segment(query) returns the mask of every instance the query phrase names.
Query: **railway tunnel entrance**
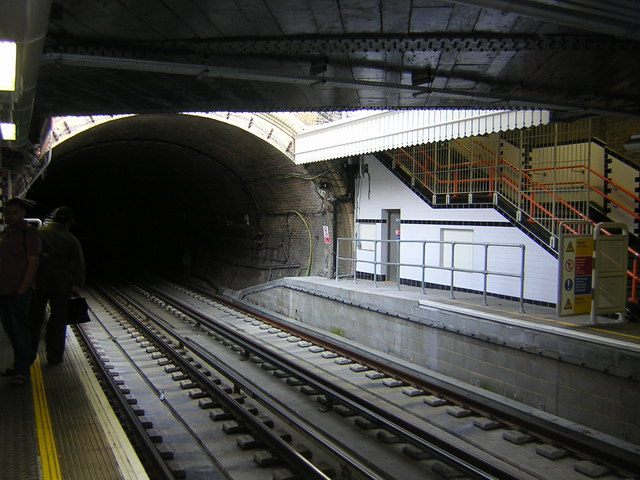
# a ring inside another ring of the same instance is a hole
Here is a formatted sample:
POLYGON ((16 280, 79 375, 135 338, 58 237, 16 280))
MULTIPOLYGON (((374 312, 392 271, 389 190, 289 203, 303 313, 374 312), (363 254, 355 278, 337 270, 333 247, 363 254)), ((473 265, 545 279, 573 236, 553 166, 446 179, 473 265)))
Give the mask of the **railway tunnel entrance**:
POLYGON ((285 155, 263 140, 237 127, 207 118, 187 115, 141 115, 114 120, 81 133, 55 147, 51 162, 29 189, 27 197, 37 201, 36 216, 43 218, 56 206, 69 205, 75 210, 77 223, 72 229, 84 245, 90 278, 121 272, 131 268, 200 276, 223 288, 241 288, 281 277, 311 274, 328 275, 332 267, 332 248, 323 243, 323 227, 348 229, 349 219, 334 223, 333 214, 350 216, 349 203, 342 202, 334 209, 334 195, 343 195, 346 190, 342 162, 297 166, 285 155))

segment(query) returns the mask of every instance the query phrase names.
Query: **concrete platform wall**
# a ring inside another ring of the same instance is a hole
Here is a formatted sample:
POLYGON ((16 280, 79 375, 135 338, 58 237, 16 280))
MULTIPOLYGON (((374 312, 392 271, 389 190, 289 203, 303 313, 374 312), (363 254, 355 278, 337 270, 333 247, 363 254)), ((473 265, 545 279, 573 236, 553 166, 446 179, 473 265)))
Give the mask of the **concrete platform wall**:
POLYGON ((351 341, 412 363, 419 368, 445 375, 454 379, 630 442, 640 444, 640 419, 636 407, 640 402, 640 387, 637 374, 640 369, 640 358, 602 346, 592 345, 580 340, 490 321, 419 306, 416 301, 387 297, 382 308, 372 302, 372 296, 365 292, 337 291, 321 286, 311 289, 285 279, 267 287, 246 291, 241 295, 245 301, 290 318, 297 323, 302 322, 329 332, 334 332, 351 341))

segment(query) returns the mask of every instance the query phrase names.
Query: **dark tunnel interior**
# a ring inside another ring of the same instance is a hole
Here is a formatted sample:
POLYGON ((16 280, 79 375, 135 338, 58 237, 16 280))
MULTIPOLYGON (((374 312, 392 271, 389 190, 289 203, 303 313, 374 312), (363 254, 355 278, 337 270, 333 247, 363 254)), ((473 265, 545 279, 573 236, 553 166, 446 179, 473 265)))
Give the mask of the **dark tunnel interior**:
POLYGON ((252 209, 251 200, 240 183, 221 166, 196 154, 170 144, 128 143, 97 145, 68 155, 51 164, 45 175, 30 189, 29 198, 37 201, 36 216, 44 219, 56 206, 67 205, 74 209, 77 219, 72 231, 82 242, 87 260, 88 272, 100 275, 128 267, 151 269, 180 269, 186 252, 200 247, 206 242, 210 249, 223 249, 225 240, 229 240, 222 227, 239 223, 241 218, 252 209))
MULTIPOLYGON (((132 270, 179 273, 185 269, 185 262, 206 262, 213 258, 224 258, 227 264, 305 264, 311 232, 285 231, 297 229, 296 219, 285 212, 305 210, 297 204, 316 191, 311 183, 295 179, 270 181, 270 177, 281 179, 283 172, 305 172, 272 147, 244 132, 228 125, 219 125, 212 131, 211 122, 174 116, 135 117, 110 123, 83 133, 55 147, 50 164, 28 190, 27 197, 38 203, 28 215, 44 219, 56 206, 67 205, 75 211, 76 221, 71 230, 80 240, 86 253, 88 281, 132 270)), ((314 205, 312 211, 323 214, 322 209, 314 205)))

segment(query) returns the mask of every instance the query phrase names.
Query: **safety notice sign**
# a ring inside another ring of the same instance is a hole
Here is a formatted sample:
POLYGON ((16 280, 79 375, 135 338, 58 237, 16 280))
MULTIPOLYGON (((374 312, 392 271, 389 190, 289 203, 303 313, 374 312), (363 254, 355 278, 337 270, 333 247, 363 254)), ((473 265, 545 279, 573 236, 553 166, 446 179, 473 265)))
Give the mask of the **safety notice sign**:
POLYGON ((560 252, 560 272, 558 314, 562 316, 589 313, 591 309, 594 241, 592 237, 579 235, 563 235, 561 239, 560 252))
POLYGON ((330 237, 329 228, 328 226, 323 226, 323 233, 324 243, 328 245, 331 243, 330 237))

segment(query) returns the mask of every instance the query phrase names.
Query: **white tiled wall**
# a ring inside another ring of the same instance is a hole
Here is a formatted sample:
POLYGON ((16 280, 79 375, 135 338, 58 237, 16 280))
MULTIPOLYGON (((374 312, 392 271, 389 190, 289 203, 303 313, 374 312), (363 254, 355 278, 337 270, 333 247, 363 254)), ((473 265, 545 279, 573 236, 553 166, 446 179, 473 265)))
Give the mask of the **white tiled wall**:
MULTIPOLYGON (((373 156, 366 156, 364 161, 369 169, 358 181, 356 196, 356 219, 372 220, 385 218, 385 210, 400 210, 402 221, 442 221, 442 224, 421 224, 401 223, 402 240, 427 240, 440 241, 442 229, 473 230, 473 243, 525 245, 525 299, 555 303, 557 295, 557 259, 516 227, 476 225, 479 221, 503 223, 509 221, 493 208, 432 208, 407 187, 373 156), (451 225, 451 221, 470 223, 451 225)), ((493 271, 519 273, 521 261, 520 250, 516 248, 489 247, 490 251, 488 270, 493 271)), ((488 292, 516 297, 520 295, 519 279, 497 276, 488 276, 488 292)), ((483 286, 482 275, 457 273, 454 286, 482 291, 483 286)), ((422 263, 422 245, 413 245, 404 249, 401 263, 422 263)), ((429 269, 426 273, 426 282, 450 285, 450 275, 449 271, 429 269)), ((440 262, 440 245, 430 244, 427 248, 428 265, 440 262)), ((400 275, 404 279, 420 280, 422 273, 418 268, 403 268, 400 275)), ((473 247, 474 269, 483 269, 483 253, 481 247, 473 247)), ((376 223, 375 228, 367 227, 362 231, 376 232, 377 239, 383 238, 386 224, 376 223)), ((358 250, 358 259, 373 260, 373 252, 358 250)), ((373 273, 373 265, 360 263, 357 271, 373 273)))

